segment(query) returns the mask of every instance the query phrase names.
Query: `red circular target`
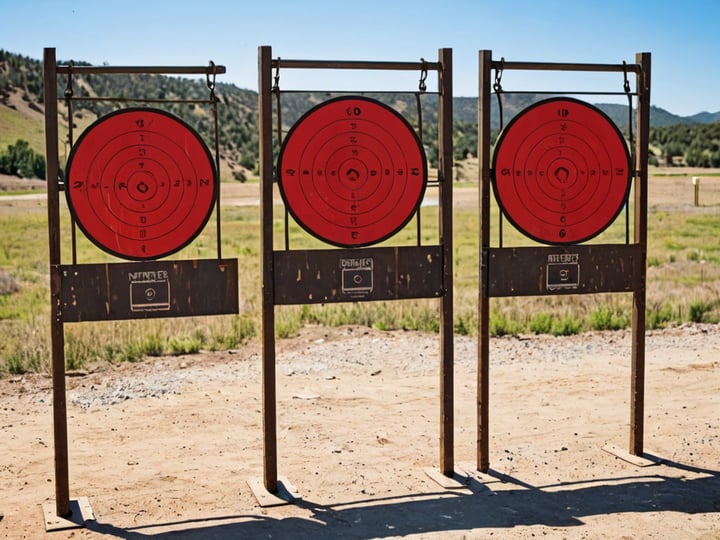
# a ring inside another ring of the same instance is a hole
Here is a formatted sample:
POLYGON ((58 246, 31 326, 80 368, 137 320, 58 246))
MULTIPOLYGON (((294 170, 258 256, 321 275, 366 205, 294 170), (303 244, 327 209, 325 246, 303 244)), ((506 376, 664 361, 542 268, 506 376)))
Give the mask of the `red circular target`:
POLYGON ((504 214, 519 230, 536 241, 551 244, 569 244, 582 242, 597 236, 613 222, 626 202, 630 187, 631 169, 629 152, 623 136, 610 118, 597 108, 573 98, 552 98, 534 104, 517 115, 505 128, 498 139, 493 157, 492 174, 495 196, 504 214))
POLYGON ((182 249, 199 234, 212 213, 217 194, 217 173, 210 151, 196 131, 179 119, 164 111, 146 108, 131 108, 117 111, 100 118, 82 134, 73 148, 68 161, 65 189, 70 211, 86 236, 101 249, 123 258, 141 260, 161 258, 182 249))
POLYGON ((309 233, 328 243, 344 247, 366 246, 387 239, 405 226, 419 206, 425 190, 427 175, 427 163, 422 145, 414 130, 401 115, 381 102, 363 97, 346 96, 329 100, 313 108, 296 122, 284 140, 278 160, 279 185, 281 195, 291 215, 309 233))

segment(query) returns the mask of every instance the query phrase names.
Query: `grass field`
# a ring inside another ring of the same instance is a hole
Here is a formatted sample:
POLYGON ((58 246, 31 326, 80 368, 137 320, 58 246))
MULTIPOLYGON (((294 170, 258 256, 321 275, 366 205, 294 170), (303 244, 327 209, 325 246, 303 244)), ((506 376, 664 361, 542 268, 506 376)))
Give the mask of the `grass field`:
MULTIPOLYGON (((689 170, 683 175, 673 171, 651 177, 648 229, 647 327, 655 328, 687 322, 717 322, 720 318, 720 180, 707 173, 702 176, 700 204, 696 207, 690 177, 698 172, 689 170)), ((65 324, 67 365, 71 370, 99 361, 135 361, 146 355, 181 354, 204 350, 236 348, 260 332, 260 219, 257 205, 222 207, 223 256, 239 259, 240 314, 213 317, 65 324)), ((0 375, 48 370, 50 313, 49 298, 47 210, 45 201, 12 203, 0 198, 0 375)), ((617 329, 630 326, 631 293, 491 299, 491 328, 493 335, 538 333, 569 334, 592 330, 617 329)), ((439 301, 430 299, 387 302, 368 302, 276 307, 276 334, 281 338, 295 334, 303 324, 329 325, 359 324, 381 329, 403 329, 437 331, 439 323, 439 301)), ((457 334, 475 335, 477 331, 478 273, 478 234, 477 185, 463 183, 456 188, 454 213, 454 323, 457 334)), ((210 226, 189 246, 171 257, 177 259, 216 257, 214 226, 210 226)), ((77 262, 85 263, 117 260, 99 250, 77 232, 77 262)), ((437 207, 422 207, 423 243, 437 243, 437 207)), ((592 243, 613 243, 625 241, 625 220, 624 214, 592 243)), ((292 249, 325 247, 296 226, 291 226, 290 239, 292 249)), ((503 228, 503 246, 528 245, 529 241, 507 225, 503 228)), ((414 221, 387 244, 404 244, 414 241, 414 221)), ((62 238, 63 263, 71 262, 69 233, 62 238)), ((282 221, 276 212, 276 246, 282 245, 282 221)), ((68 210, 62 205, 62 231, 70 231, 68 210)), ((493 208, 493 224, 497 217, 498 208, 493 208)))

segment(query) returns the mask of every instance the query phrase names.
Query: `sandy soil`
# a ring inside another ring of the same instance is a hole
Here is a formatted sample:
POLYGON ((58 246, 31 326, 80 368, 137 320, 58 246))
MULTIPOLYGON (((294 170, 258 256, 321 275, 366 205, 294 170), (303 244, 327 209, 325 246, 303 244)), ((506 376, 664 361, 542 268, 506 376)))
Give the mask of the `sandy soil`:
MULTIPOLYGON (((45 373, 0 379, 0 538, 198 538, 531 538, 720 539, 720 326, 692 325, 648 334, 644 433, 646 466, 631 464, 602 449, 608 445, 629 449, 630 339, 629 332, 594 333, 564 338, 536 336, 491 339, 490 475, 476 473, 476 340, 458 337, 455 341, 454 465, 460 489, 441 488, 425 471, 439 467, 439 339, 434 335, 405 332, 377 332, 363 328, 306 328, 299 337, 277 343, 278 473, 297 489, 299 497, 291 506, 260 507, 248 483, 263 477, 261 368, 259 340, 234 351, 152 359, 136 364, 98 366, 67 376, 71 499, 88 497, 95 517, 82 529, 45 533, 42 505, 55 501, 51 379, 45 373)), ((650 211, 718 212, 720 200, 711 198, 717 178, 703 181, 703 205, 695 208, 688 177, 663 177, 651 182, 650 211)), ((224 205, 257 205, 258 184, 223 184, 224 205)), ((44 194, 0 198, 1 212, 46 210, 44 194)), ((457 188, 454 199, 457 206, 477 206, 477 189, 457 188)))
POLYGON ((457 337, 455 345, 454 464, 461 489, 444 489, 425 472, 439 467, 439 345, 437 336, 407 332, 378 332, 358 327, 304 329, 300 337, 277 344, 278 474, 296 489, 301 499, 288 506, 260 507, 247 482, 263 476, 261 372, 258 342, 229 352, 151 359, 143 363, 101 367, 67 377, 71 498, 87 497, 96 517, 82 529, 45 534, 41 504, 54 501, 54 487, 51 380, 44 374, 0 379, 0 482, 2 486, 0 536, 11 538, 534 538, 720 538, 720 326, 694 325, 648 334, 644 440, 649 466, 636 466, 603 450, 606 445, 629 448, 630 333, 600 333, 562 338, 543 336, 491 339, 490 475, 476 474, 476 340, 457 337))

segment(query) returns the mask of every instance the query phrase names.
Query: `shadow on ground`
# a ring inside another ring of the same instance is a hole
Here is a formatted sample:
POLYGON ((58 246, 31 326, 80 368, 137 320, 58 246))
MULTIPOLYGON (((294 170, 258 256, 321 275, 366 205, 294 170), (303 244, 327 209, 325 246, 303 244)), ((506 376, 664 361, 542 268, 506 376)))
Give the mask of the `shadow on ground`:
POLYGON ((652 474, 622 478, 595 479, 587 482, 566 483, 549 486, 531 486, 511 477, 491 471, 490 476, 505 484, 502 490, 492 490, 474 478, 468 478, 468 491, 453 493, 427 493, 414 496, 364 500, 334 505, 319 505, 307 500, 297 500, 295 506, 308 512, 308 517, 273 518, 267 515, 240 515, 148 525, 124 529, 96 520, 85 525, 89 530, 126 539, 159 538, 183 539, 250 538, 262 537, 303 539, 356 538, 382 538, 424 533, 463 531, 484 529, 499 530, 522 526, 572 527, 583 525, 583 517, 590 516, 651 512, 720 513, 720 472, 692 467, 665 461, 663 465, 692 474, 693 478, 652 474), (172 529, 172 532, 152 533, 152 529, 172 529))

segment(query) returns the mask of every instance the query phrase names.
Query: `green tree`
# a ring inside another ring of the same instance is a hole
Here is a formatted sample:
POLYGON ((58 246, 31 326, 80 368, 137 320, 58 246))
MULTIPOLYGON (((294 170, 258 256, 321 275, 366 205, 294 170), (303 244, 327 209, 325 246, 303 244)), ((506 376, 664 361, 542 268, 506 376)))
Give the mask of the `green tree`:
POLYGON ((44 179, 46 169, 44 156, 35 153, 30 147, 28 142, 19 138, 14 145, 8 145, 6 153, 0 153, 0 173, 25 178, 32 178, 34 177, 44 179))

